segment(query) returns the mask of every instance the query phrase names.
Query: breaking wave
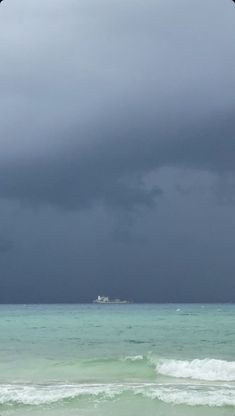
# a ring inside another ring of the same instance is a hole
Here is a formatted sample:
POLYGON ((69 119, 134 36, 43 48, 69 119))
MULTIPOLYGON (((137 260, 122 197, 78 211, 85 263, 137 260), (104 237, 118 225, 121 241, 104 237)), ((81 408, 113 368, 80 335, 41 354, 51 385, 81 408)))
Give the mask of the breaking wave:
POLYGON ((228 361, 208 358, 204 359, 184 360, 160 359, 151 355, 145 356, 141 355, 131 356, 127 356, 121 359, 121 361, 132 362, 147 364, 155 370, 157 374, 181 379, 191 379, 205 381, 213 381, 230 382, 235 381, 235 361, 228 361))
POLYGON ((208 381, 235 381, 235 361, 231 362, 227 361, 212 359, 204 359, 202 360, 196 359, 191 361, 171 360, 162 360, 156 361, 156 370, 158 374, 179 378, 185 378, 201 380, 208 381))
POLYGON ((135 384, 127 383, 114 384, 88 384, 42 385, 0 385, 0 404, 10 404, 33 405, 33 406, 51 404, 66 400, 70 400, 86 396, 97 399, 112 399, 125 393, 126 394, 140 395, 151 400, 158 400, 169 404, 173 404, 177 405, 182 404, 192 406, 209 406, 213 407, 230 406, 235 406, 235 386, 212 386, 198 385, 184 385, 139 383, 135 384))
POLYGON ((235 406, 235 389, 231 386, 224 386, 219 388, 214 386, 208 387, 195 385, 189 385, 185 386, 163 386, 159 388, 151 388, 144 392, 146 396, 152 399, 157 399, 166 403, 171 404, 177 405, 200 406, 218 407, 229 406, 235 406))
POLYGON ((68 399, 73 399, 82 396, 104 396, 108 398, 112 398, 116 395, 122 393, 120 385, 104 384, 69 384, 47 385, 16 385, 8 384, 0 386, 0 404, 15 403, 27 405, 34 405, 49 404, 68 399))
MULTIPOLYGON (((235 362, 212 359, 196 359, 191 361, 167 359, 160 359, 151 355, 137 355, 108 359, 99 358, 83 361, 83 367, 89 366, 89 372, 97 371, 97 366, 106 379, 96 379, 80 382, 76 381, 67 383, 51 382, 40 384, 31 384, 24 381, 17 384, 4 383, 0 384, 0 405, 24 405, 34 406, 47 405, 85 398, 94 403, 121 398, 127 395, 140 396, 148 400, 157 400, 167 404, 197 406, 209 406, 214 407, 231 406, 235 407, 235 362), (117 375, 124 378, 118 379, 117 375)), ((81 365, 75 368, 78 373, 82 369, 81 365)))

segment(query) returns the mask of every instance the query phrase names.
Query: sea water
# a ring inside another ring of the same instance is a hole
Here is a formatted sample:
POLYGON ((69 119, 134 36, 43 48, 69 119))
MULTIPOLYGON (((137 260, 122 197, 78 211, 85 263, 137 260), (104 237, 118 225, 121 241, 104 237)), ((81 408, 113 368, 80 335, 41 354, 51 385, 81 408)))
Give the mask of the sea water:
POLYGON ((123 416, 186 416, 235 415, 235 305, 195 305, 187 304, 175 305, 132 304, 122 305, 0 305, 0 416, 25 415, 40 415, 123 416))

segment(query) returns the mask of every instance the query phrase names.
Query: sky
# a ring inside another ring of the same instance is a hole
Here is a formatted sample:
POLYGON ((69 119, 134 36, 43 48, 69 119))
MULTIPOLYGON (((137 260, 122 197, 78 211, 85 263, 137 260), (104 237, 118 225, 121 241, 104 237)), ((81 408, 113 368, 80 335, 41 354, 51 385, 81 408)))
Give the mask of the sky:
POLYGON ((0 6, 0 303, 89 302, 100 294, 129 299, 140 302, 235 302, 235 77, 235 6, 231 0, 45 0, 36 3, 30 0, 4 0, 0 6))

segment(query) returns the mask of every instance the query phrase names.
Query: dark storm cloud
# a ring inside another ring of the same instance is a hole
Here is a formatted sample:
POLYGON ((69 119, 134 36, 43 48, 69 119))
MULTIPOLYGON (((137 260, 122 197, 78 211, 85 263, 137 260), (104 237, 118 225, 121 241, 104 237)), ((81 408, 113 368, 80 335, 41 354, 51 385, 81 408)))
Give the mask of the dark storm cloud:
POLYGON ((13 242, 10 240, 0 235, 0 254, 5 253, 6 253, 11 250, 13 246, 13 242))
POLYGON ((26 0, 24 8, 13 2, 2 9, 4 19, 2 32, 5 40, 1 45, 1 54, 4 65, 1 65, 1 112, 4 116, 0 128, 2 148, 0 170, 0 197, 23 200, 33 204, 51 204, 67 208, 86 208, 98 203, 113 207, 129 209, 139 206, 151 206, 163 192, 156 183, 151 189, 145 182, 146 174, 163 166, 184 167, 221 173, 234 170, 234 144, 235 126, 233 112, 235 101, 232 91, 234 84, 234 26, 229 5, 213 1, 199 1, 196 6, 183 0, 175 5, 168 1, 155 3, 148 1, 145 5, 138 1, 135 6, 128 2, 71 2, 42 3, 34 5, 26 0), (215 17, 211 21, 212 9, 215 17))
POLYGON ((0 201, 1 301, 43 301, 88 301, 102 290, 113 296, 128 297, 141 301, 228 300, 234 291, 233 277, 234 263, 234 208, 235 132, 234 112, 235 21, 234 7, 231 1, 211 0, 135 0, 55 0, 35 2, 10 0, 0 4, 0 201))
MULTIPOLYGON (((229 115, 215 115, 194 124, 175 120, 168 127, 167 120, 161 117, 159 122, 148 119, 148 124, 139 123, 138 118, 129 120, 126 125, 118 120, 116 124, 96 127, 101 139, 80 150, 76 143, 76 137, 81 134, 75 130, 72 134, 74 140, 72 145, 70 136, 64 152, 45 158, 33 158, 27 161, 21 160, 1 165, 0 170, 1 177, 0 190, 0 196, 7 198, 14 198, 26 201, 32 204, 52 204, 67 208, 86 208, 91 206, 95 203, 102 203, 111 207, 130 209, 140 205, 152 206, 155 199, 163 193, 156 184, 153 188, 148 188, 144 180, 145 174, 165 166, 210 171, 215 174, 234 173, 235 165, 235 125, 234 118, 229 115)), ((89 137, 89 132, 83 132, 85 137, 89 137)))

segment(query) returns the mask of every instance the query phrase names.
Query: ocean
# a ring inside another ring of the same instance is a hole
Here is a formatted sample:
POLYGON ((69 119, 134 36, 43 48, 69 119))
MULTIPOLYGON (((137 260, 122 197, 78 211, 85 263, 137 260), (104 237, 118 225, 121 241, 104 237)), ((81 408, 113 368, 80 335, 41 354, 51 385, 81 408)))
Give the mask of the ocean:
POLYGON ((0 416, 52 415, 65 416, 156 416, 228 416, 235 416, 235 305, 181 304, 167 304, 91 305, 0 305, 0 416))

